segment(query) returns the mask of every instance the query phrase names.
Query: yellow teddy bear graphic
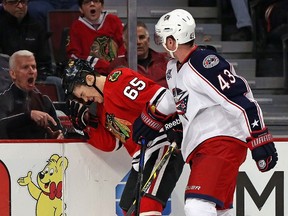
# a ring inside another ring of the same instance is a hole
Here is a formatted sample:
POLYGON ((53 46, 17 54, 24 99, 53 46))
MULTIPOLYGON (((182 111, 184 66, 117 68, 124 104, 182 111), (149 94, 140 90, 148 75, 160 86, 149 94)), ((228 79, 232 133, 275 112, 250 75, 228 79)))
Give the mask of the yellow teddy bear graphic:
POLYGON ((29 171, 26 177, 20 177, 17 182, 21 186, 27 186, 30 194, 37 201, 36 208, 36 216, 64 216, 63 209, 62 207, 66 205, 62 201, 62 185, 63 175, 68 166, 68 159, 65 157, 61 157, 57 154, 53 154, 47 162, 47 164, 42 171, 37 174, 37 180, 38 186, 33 183, 31 176, 33 172, 29 171))

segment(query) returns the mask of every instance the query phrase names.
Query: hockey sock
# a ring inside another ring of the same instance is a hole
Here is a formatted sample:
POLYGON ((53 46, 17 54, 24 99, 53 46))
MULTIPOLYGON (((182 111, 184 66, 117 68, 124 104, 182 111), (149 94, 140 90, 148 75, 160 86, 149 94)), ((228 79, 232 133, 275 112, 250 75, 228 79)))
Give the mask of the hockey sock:
POLYGON ((162 204, 154 199, 145 196, 141 198, 140 212, 140 216, 157 215, 162 215, 163 208, 162 204))

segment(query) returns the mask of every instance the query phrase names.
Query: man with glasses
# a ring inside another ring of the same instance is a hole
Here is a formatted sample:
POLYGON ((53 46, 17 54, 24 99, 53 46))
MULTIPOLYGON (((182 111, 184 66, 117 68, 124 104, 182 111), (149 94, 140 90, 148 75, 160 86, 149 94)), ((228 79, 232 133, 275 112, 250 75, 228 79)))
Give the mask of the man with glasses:
POLYGON ((27 7, 28 0, 3 0, 2 4, 4 9, 5 10, 12 14, 11 15, 15 16, 18 20, 22 20, 24 17, 27 11, 27 7), (12 7, 18 7, 19 5, 20 4, 23 6, 19 7, 22 9, 13 10, 12 7))
POLYGON ((0 53, 6 54, 10 56, 16 51, 22 49, 26 49, 34 53, 36 58, 37 64, 40 71, 44 69, 51 70, 51 56, 48 41, 48 35, 45 29, 35 20, 31 18, 27 11, 28 9, 28 0, 3 0, 3 7, 4 11, 1 13, 0 28, 1 29, 0 36, 0 53))
POLYGON ((59 77, 51 76, 53 73, 51 53, 48 38, 48 34, 46 30, 38 21, 31 17, 28 11, 28 0, 2 0, 3 10, 0 14, 0 53, 10 56, 15 52, 19 50, 28 50, 34 54, 36 59, 37 64, 38 76, 38 80, 47 82, 54 83, 59 86, 60 93, 63 97, 64 100, 64 94, 63 90, 61 86, 61 80, 59 77))

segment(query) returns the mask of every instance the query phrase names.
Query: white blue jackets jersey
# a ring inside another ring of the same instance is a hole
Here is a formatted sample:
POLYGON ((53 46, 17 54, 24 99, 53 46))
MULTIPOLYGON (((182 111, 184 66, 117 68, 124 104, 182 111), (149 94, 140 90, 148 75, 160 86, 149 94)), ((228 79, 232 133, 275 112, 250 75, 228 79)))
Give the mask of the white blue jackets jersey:
POLYGON ((172 91, 177 107, 177 111, 183 124, 183 132, 182 153, 185 161, 194 149, 205 140, 215 137, 222 136, 232 137, 246 142, 246 138, 250 135, 251 131, 263 129, 264 124, 262 112, 258 104, 254 99, 250 88, 246 80, 235 73, 233 66, 222 57, 215 52, 211 50, 195 46, 187 59, 177 68, 177 60, 173 59, 167 65, 166 77, 169 89, 172 91))

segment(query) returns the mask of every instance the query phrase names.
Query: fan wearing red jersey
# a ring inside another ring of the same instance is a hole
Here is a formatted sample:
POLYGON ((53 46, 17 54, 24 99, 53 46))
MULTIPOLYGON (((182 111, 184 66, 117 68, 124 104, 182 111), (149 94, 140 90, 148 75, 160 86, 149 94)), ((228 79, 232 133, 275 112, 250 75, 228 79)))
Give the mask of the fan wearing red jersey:
POLYGON ((70 28, 66 49, 67 54, 69 58, 86 60, 93 66, 95 70, 101 74, 106 75, 108 74, 108 67, 111 61, 119 55, 123 55, 126 49, 125 49, 122 36, 123 26, 119 17, 113 14, 110 14, 106 11, 104 11, 104 0, 79 0, 78 2, 81 14, 79 18, 73 22, 70 28))

